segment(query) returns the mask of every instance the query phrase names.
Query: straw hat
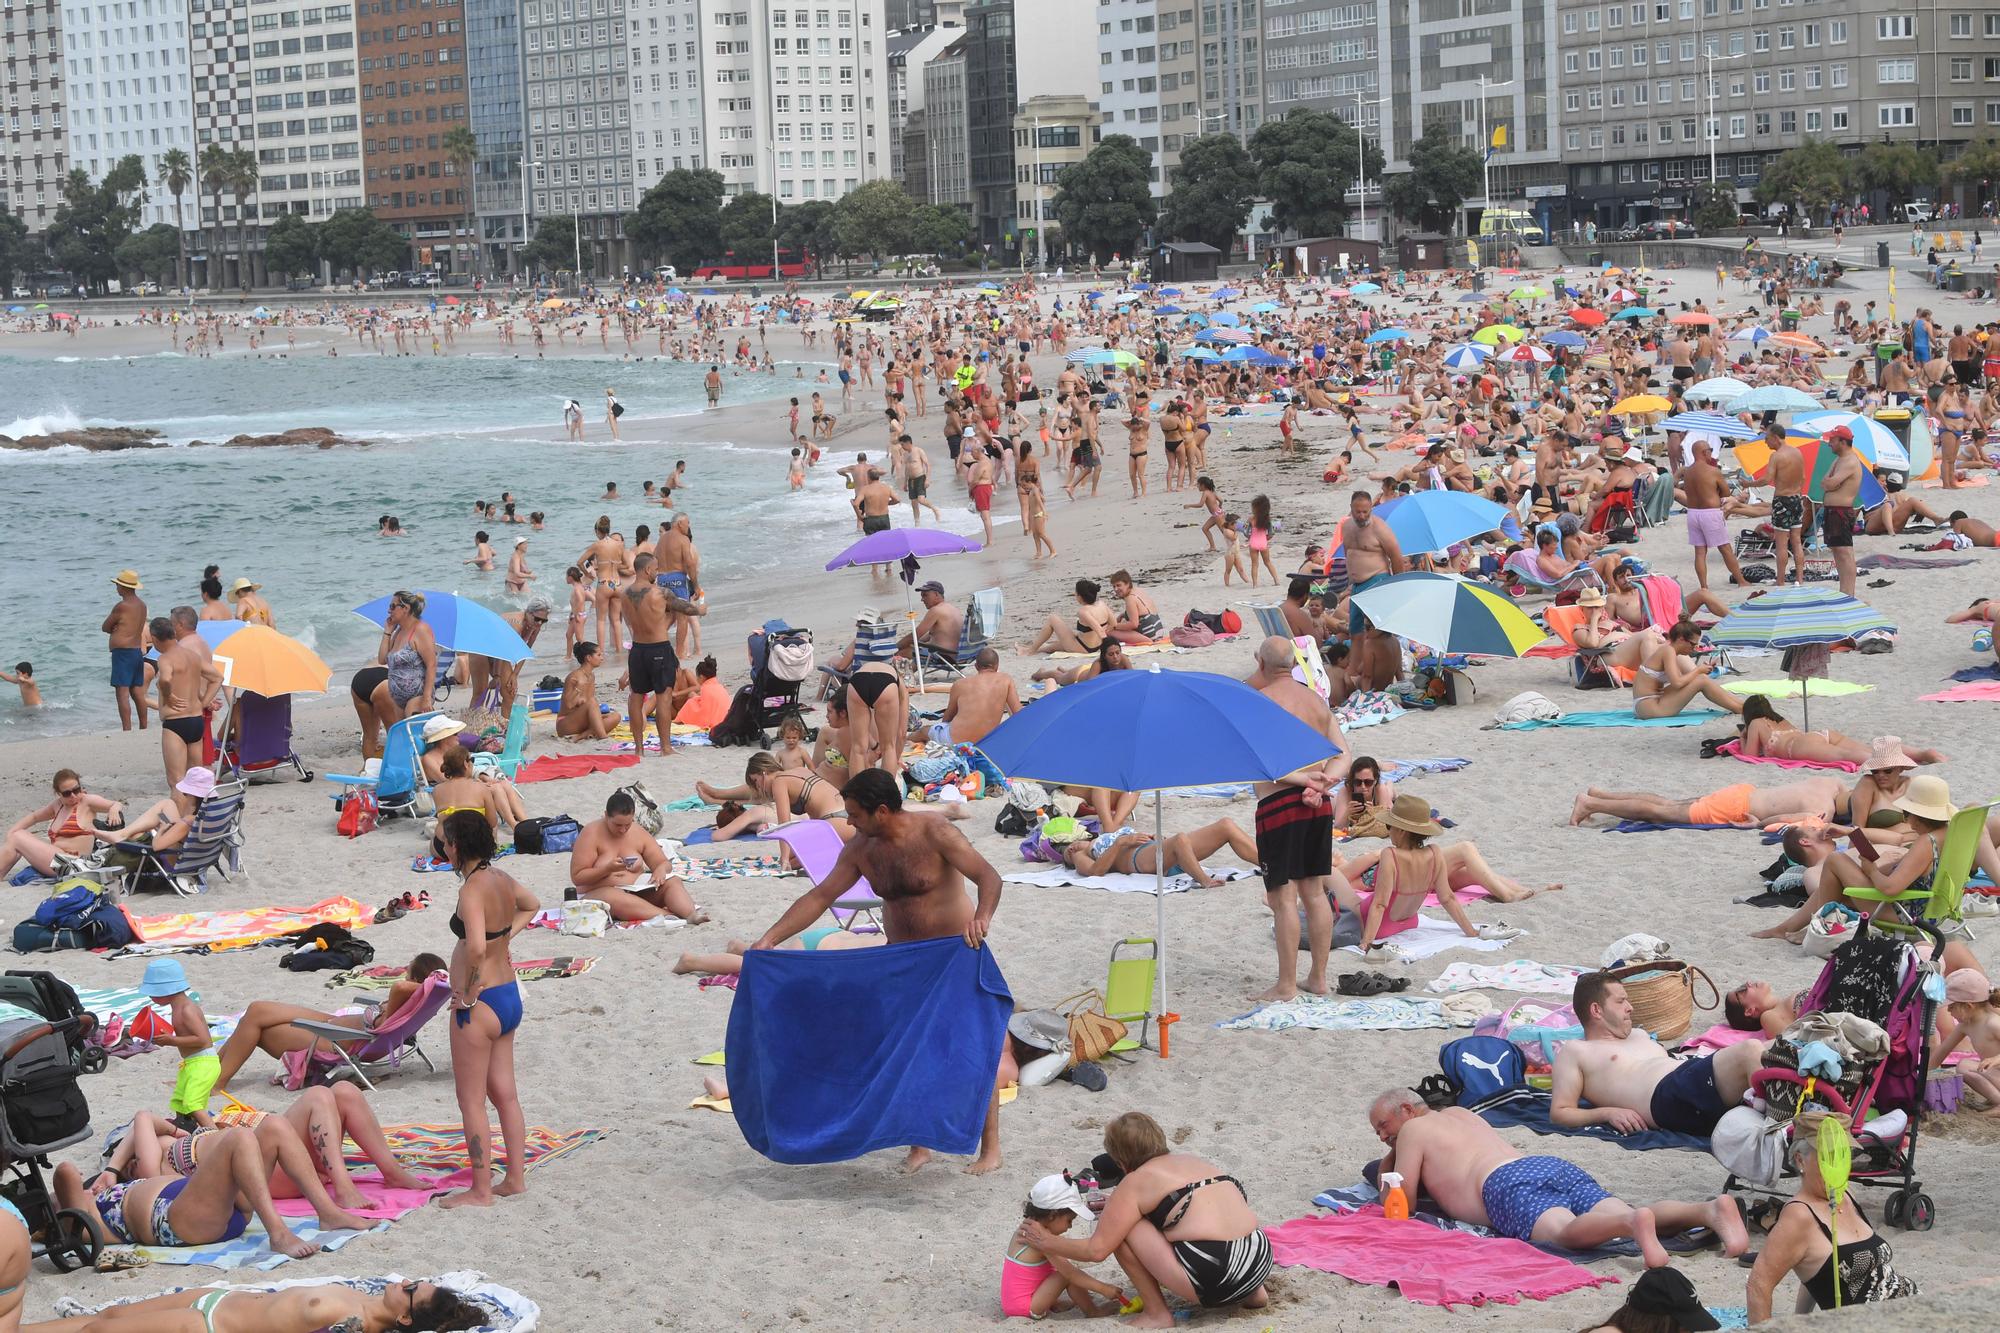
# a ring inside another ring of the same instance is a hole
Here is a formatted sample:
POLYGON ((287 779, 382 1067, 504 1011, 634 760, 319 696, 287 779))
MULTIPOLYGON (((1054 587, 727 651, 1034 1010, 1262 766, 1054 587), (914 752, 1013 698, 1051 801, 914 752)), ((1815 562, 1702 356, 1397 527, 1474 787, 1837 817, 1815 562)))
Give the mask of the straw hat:
POLYGON ((465 724, 452 718, 440 716, 433 718, 426 722, 422 730, 422 740, 426 746, 438 743, 465 730, 465 724))
POLYGON ((1904 795, 1892 805, 1905 813, 1939 823, 1947 823, 1957 811, 1951 803, 1948 784, 1943 778, 1926 774, 1912 778, 1904 795))
POLYGON ((1601 607, 1606 605, 1607 600, 1603 591, 1599 588, 1589 587, 1580 591, 1577 601, 1577 605, 1585 607, 1601 607))
POLYGON ((1388 810, 1380 815, 1382 822, 1390 826, 1416 835, 1431 836, 1444 832, 1443 827, 1432 819, 1429 804, 1423 797, 1413 794, 1398 795, 1388 810))
POLYGON ((244 593, 261 589, 262 585, 247 578, 239 578, 231 584, 228 596, 237 597, 244 593))
POLYGON ((114 585, 122 588, 136 591, 141 589, 143 585, 137 572, 130 569, 125 569, 116 574, 113 579, 114 585))
POLYGON ((1886 736, 1875 738, 1871 743, 1871 753, 1861 766, 1860 772, 1869 773, 1890 769, 1907 769, 1916 767, 1916 761, 1902 748, 1899 737, 1886 736))

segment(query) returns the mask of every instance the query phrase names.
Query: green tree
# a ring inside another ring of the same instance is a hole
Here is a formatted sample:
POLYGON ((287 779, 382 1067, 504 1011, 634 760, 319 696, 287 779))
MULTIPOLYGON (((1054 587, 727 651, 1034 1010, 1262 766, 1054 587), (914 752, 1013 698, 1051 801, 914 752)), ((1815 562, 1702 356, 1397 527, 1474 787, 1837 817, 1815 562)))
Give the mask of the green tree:
MULTIPOLYGON (((1304 237, 1334 234, 1347 217, 1345 194, 1355 181, 1359 140, 1354 128, 1336 115, 1300 108, 1279 119, 1268 121, 1251 136, 1248 150, 1257 170, 1259 193, 1272 202, 1272 222, 1279 229, 1304 237)), ((1371 142, 1366 148, 1369 179, 1382 180, 1384 162, 1380 150, 1371 142)))
POLYGON ((1851 191, 1851 163, 1836 145, 1821 141, 1812 141, 1781 154, 1764 168, 1755 191, 1758 200, 1766 204, 1781 202, 1817 210, 1845 197, 1851 191))
POLYGON ((194 170, 188 154, 177 148, 168 150, 161 157, 162 182, 174 200, 176 217, 175 230, 179 239, 175 277, 176 286, 183 287, 188 286, 188 268, 183 206, 183 198, 193 183, 194 170))
POLYGON ((458 125, 447 131, 442 142, 443 150, 457 180, 464 217, 464 226, 469 249, 468 272, 480 270, 484 247, 479 240, 474 210, 474 175, 478 152, 476 137, 468 126, 458 125))
POLYGON ((839 254, 834 204, 824 200, 809 200, 786 208, 781 211, 779 236, 781 246, 811 257, 816 275, 823 276, 824 261, 839 254))
POLYGON ((300 215, 288 212, 274 223, 265 238, 264 251, 268 271, 273 280, 313 271, 319 259, 319 241, 316 228, 300 215))
POLYGON ((42 267, 39 244, 30 240, 25 221, 0 207, 0 290, 10 289, 16 272, 28 272, 42 267))
POLYGON ((832 216, 839 250, 848 255, 867 255, 873 258, 910 252, 914 244, 912 234, 916 205, 900 184, 891 180, 877 180, 860 186, 834 203, 832 216))
POLYGON ((215 228, 213 239, 207 244, 208 256, 205 278, 206 286, 212 291, 220 288, 226 268, 223 237, 222 199, 227 187, 230 170, 230 152, 218 144, 212 143, 204 147, 199 157, 199 168, 202 187, 212 196, 215 228))
POLYGON ((314 229, 318 245, 318 254, 337 271, 350 271, 359 276, 400 268, 407 260, 408 240, 366 208, 341 210, 314 229))
POLYGON ((1184 145, 1177 165, 1171 170, 1160 219, 1160 230, 1163 236, 1211 244, 1226 256, 1251 211, 1260 184, 1256 161, 1234 135, 1216 133, 1196 139, 1184 145))
POLYGON ((1853 188, 1863 191, 1882 190, 1898 201, 1912 199, 1920 188, 1935 186, 1940 178, 1940 166, 1935 152, 1906 143, 1896 144, 1877 142, 1866 145, 1858 156, 1849 162, 1849 181, 1853 188))
POLYGON ((576 263, 577 237, 574 218, 567 214, 538 219, 534 235, 522 253, 522 261, 528 272, 572 270, 576 263))
POLYGON ((1383 190, 1384 200, 1396 214, 1432 231, 1450 234, 1464 200, 1481 186, 1481 161, 1478 153, 1455 142, 1452 134, 1441 126, 1434 126, 1412 145, 1410 156, 1411 170, 1386 177, 1383 190))
POLYGON ((1954 182, 1976 185, 2000 181, 2000 138, 1988 136, 1971 142, 1944 168, 1943 175, 1954 182))
POLYGON ((61 199, 45 238, 50 254, 59 266, 71 272, 90 287, 99 288, 120 271, 117 253, 136 227, 143 203, 146 181, 143 159, 129 154, 112 166, 101 183, 92 183, 87 170, 71 169, 61 185, 61 199))
POLYGON ((1697 228, 1706 233, 1714 233, 1737 226, 1739 221, 1739 210, 1734 188, 1712 181, 1695 185, 1690 194, 1691 219, 1697 228))
POLYGON ((250 230, 255 220, 252 199, 261 181, 255 153, 247 148, 237 148, 228 155, 228 183, 238 202, 238 279, 240 288, 245 292, 251 290, 254 275, 249 246, 250 230))
POLYGON ((772 197, 752 190, 735 196, 723 207, 717 220, 722 251, 733 254, 739 264, 752 264, 768 258, 772 247, 774 209, 772 197))
POLYGON ((1129 135, 1115 134, 1104 137, 1082 161, 1069 166, 1057 175, 1053 207, 1067 240, 1098 256, 1131 256, 1139 245, 1143 231, 1153 221, 1157 205, 1151 193, 1151 155, 1129 135))
POLYGON ((913 248, 917 251, 943 257, 949 252, 960 252, 972 235, 971 221, 963 211, 955 207, 924 204, 915 208, 911 228, 913 248))
POLYGON ((722 179, 717 172, 705 169, 676 169, 666 173, 641 196, 636 212, 626 220, 626 234, 646 257, 663 259, 685 274, 709 260, 719 257, 724 246, 720 221, 724 196, 722 179))
POLYGON ((170 281, 177 270, 182 239, 178 229, 171 224, 159 223, 143 231, 130 235, 115 251, 115 260, 121 273, 162 282, 170 281))

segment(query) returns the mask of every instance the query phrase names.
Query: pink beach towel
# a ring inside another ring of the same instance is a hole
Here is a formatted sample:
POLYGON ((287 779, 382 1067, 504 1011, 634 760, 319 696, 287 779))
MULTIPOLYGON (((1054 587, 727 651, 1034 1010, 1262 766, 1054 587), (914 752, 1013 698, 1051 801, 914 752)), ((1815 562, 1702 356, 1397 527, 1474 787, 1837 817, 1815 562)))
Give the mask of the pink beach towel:
POLYGON ((1921 696, 1921 701, 1932 702, 2000 702, 2000 681, 1975 681, 1956 685, 1942 692, 1921 696))
POLYGON ((1750 1031, 1731 1028, 1725 1025, 1716 1025, 1682 1043, 1682 1049, 1718 1051, 1752 1038, 1764 1038, 1762 1031, 1750 1031))
POLYGON ((1303 1217, 1266 1229, 1277 1265, 1329 1272, 1366 1285, 1394 1286, 1410 1301, 1433 1306, 1517 1304, 1523 1296, 1541 1301, 1572 1291, 1617 1282, 1516 1240, 1442 1230, 1420 1221, 1387 1219, 1375 1205, 1354 1214, 1303 1217))
MULTIPOLYGON (((354 1175, 354 1184, 366 1201, 365 1206, 351 1211, 361 1216, 379 1220, 397 1220, 428 1204, 433 1197, 471 1184, 471 1172, 469 1168, 445 1177, 423 1177, 430 1182, 426 1187, 417 1189, 397 1189, 386 1186, 379 1176, 354 1175)), ((303 1198, 275 1198, 277 1212, 286 1217, 312 1217, 316 1210, 303 1198)))
POLYGON ((638 755, 567 754, 563 755, 543 755, 531 761, 521 769, 514 779, 516 785, 552 780, 574 778, 639 765, 638 755))
POLYGON ((1835 761, 1828 762, 1778 758, 1773 756, 1749 756, 1741 753, 1740 740, 1731 740, 1717 747, 1717 753, 1726 754, 1742 762, 1771 765, 1786 769, 1820 769, 1855 773, 1859 771, 1859 765, 1853 762, 1835 761))

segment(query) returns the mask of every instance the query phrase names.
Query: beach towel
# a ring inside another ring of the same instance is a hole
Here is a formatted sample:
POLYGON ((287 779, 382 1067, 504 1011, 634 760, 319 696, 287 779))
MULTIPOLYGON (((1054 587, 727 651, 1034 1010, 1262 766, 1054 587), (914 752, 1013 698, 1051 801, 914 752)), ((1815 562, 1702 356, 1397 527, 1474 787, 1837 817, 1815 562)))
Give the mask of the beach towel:
POLYGON ((1445 994, 1474 989, 1493 989, 1533 994, 1571 995, 1575 980, 1588 969, 1566 965, 1546 964, 1524 959, 1516 959, 1493 965, 1453 962, 1440 975, 1426 983, 1425 990, 1433 994, 1445 994))
MULTIPOLYGON (((1364 1213, 1380 1217, 1379 1193, 1373 1185, 1364 1181, 1351 1186, 1328 1188, 1313 1197, 1313 1205, 1345 1214, 1364 1213)), ((1559 1246, 1527 1242, 1536 1251, 1575 1262, 1592 1263, 1639 1255, 1636 1243, 1618 1238, 1589 1251, 1578 1251, 1559 1246)), ((1496 1234, 1489 1228, 1418 1208, 1411 1213, 1411 1219, 1446 1233, 1492 1237, 1496 1234)), ((1703 1248, 1709 1243, 1708 1233, 1700 1228, 1674 1237, 1661 1237, 1661 1244, 1671 1252, 1684 1253, 1703 1248)))
POLYGON ((968 1155, 977 1152, 1013 999, 990 948, 969 949, 955 936, 862 950, 823 952, 756 950, 746 954, 729 1020, 725 1046, 733 1113, 748 1145, 774 1162, 799 1164, 847 1161, 884 1148, 918 1146, 949 1154, 968 1155))
MULTIPOLYGON (((1170 639, 1161 639, 1148 644, 1126 645, 1124 649, 1125 656, 1154 653, 1183 653, 1189 650, 1179 648, 1171 643, 1170 639)), ((1056 651, 1046 654, 1053 659, 1066 660, 1083 660, 1094 659, 1098 655, 1096 651, 1084 652, 1056 651)))
MULTIPOLYGON (((1074 868, 1059 865, 1045 870, 1010 869, 1002 873, 1003 881, 1045 887, 1079 887, 1116 893, 1154 894, 1156 887, 1155 875, 1148 873, 1123 873, 1088 877, 1074 868)), ((1165 877, 1164 892, 1173 893, 1191 891, 1198 887, 1191 875, 1184 873, 1165 877)), ((1205 871, 1218 880, 1231 881, 1250 877, 1255 872, 1237 867, 1211 869, 1204 867, 1205 871)))
POLYGON ((688 725, 704 729, 712 728, 726 717, 731 703, 731 694, 717 678, 711 677, 704 681, 694 695, 685 702, 673 719, 674 725, 688 725))
POLYGON ((584 754, 541 755, 523 766, 514 779, 516 785, 579 777, 638 765, 637 755, 584 754))
POLYGON ((720 809, 720 804, 708 802, 698 795, 676 799, 664 805, 662 810, 678 812, 711 811, 720 809))
POLYGON ((1746 832, 1735 825, 1721 824, 1699 824, 1680 822, 1663 822, 1630 819, 1619 821, 1601 830, 1608 833, 1636 833, 1679 830, 1746 832))
MULTIPOLYGON (((113 987, 109 988, 75 987, 81 1009, 96 1016, 102 1024, 114 1016, 128 1024, 149 1006, 160 1019, 171 1019, 170 1006, 163 1002, 155 1002, 138 989, 113 987)), ((0 1020, 31 1019, 46 1021, 42 1015, 16 1005, 0 1003, 0 1020)), ((189 998, 199 1003, 201 997, 198 991, 189 990, 189 998)))
POLYGON ((1567 713, 1556 719, 1530 719, 1499 724, 1501 730, 1529 730, 1553 727, 1625 728, 1634 727, 1678 727, 1697 726, 1730 716, 1719 710, 1707 709, 1691 709, 1675 715, 1655 718, 1640 718, 1630 708, 1626 709, 1567 713))
POLYGON ((1746 1040, 1763 1039, 1764 1035, 1761 1031, 1748 1031, 1715 1024, 1705 1031, 1683 1041, 1679 1049, 1699 1051, 1718 1051, 1746 1040))
POLYGON ((1932 702, 2000 702, 2000 680, 1985 680, 1956 685, 1942 692, 1921 696, 1921 701, 1932 702))
POLYGON ((143 916, 126 911, 139 943, 108 955, 113 958, 195 951, 216 952, 253 945, 268 939, 302 931, 318 923, 333 923, 357 932, 372 923, 373 911, 350 897, 332 897, 304 908, 269 907, 143 916))
MULTIPOLYGON (((308 1286, 341 1285, 373 1296, 413 1280, 447 1287, 481 1307, 487 1317, 471 1333, 532 1333, 539 1325, 540 1307, 533 1301, 512 1290, 487 1281, 485 1274, 475 1271, 454 1271, 412 1279, 399 1273, 365 1277, 311 1277, 272 1283, 237 1284, 225 1283, 200 1284, 209 1288, 263 1293, 308 1286)), ((54 1315, 64 1318, 83 1317, 131 1303, 195 1289, 185 1286, 125 1297, 101 1304, 87 1304, 70 1295, 57 1298, 54 1315)))
MULTIPOLYGON (((1267 1004, 1248 1013, 1216 1024, 1219 1029, 1278 1032, 1297 1029, 1321 1031, 1382 1031, 1469 1027, 1478 1020, 1478 1006, 1428 999, 1406 999, 1398 997, 1349 998, 1303 994, 1294 999, 1267 1004)), ((1453 1000, 1475 998, 1467 995, 1453 1000)))
MULTIPOLYGON (((1463 948, 1485 952, 1503 949, 1510 941, 1480 939, 1466 936, 1454 922, 1444 918, 1420 914, 1416 925, 1392 936, 1385 944, 1396 957, 1406 962, 1419 961, 1455 948, 1463 948)), ((1356 944, 1343 947, 1343 952, 1359 955, 1358 939, 1356 944)))
POLYGON ((1618 1282, 1518 1240, 1458 1231, 1443 1231, 1415 1219, 1393 1220, 1372 1211, 1299 1218, 1265 1229, 1277 1266, 1308 1267, 1369 1285, 1395 1287, 1408 1301, 1433 1306, 1516 1304, 1524 1297, 1542 1301, 1567 1292, 1618 1282))
POLYGON ((1817 769, 1856 773, 1859 769, 1858 763, 1846 761, 1813 761, 1797 759, 1784 759, 1773 756, 1749 756, 1742 753, 1740 739, 1732 739, 1717 747, 1717 753, 1727 755, 1742 762, 1774 766, 1785 769, 1817 769))
MULTIPOLYGON (((470 1165, 461 1125, 438 1123, 406 1123, 383 1126, 384 1135, 400 1162, 414 1173, 426 1176, 445 1176, 467 1169, 470 1165)), ((611 1131, 598 1127, 559 1132, 543 1126, 529 1126, 526 1131, 525 1160, 530 1171, 558 1160, 605 1137, 611 1131)), ((351 1173, 373 1174, 373 1164, 357 1150, 348 1150, 344 1159, 351 1173)), ((493 1148, 496 1166, 502 1159, 497 1141, 493 1148)))
POLYGON ((1359 691, 1331 711, 1342 727, 1349 731, 1388 723, 1400 717, 1407 711, 1395 696, 1381 691, 1359 691))
MULTIPOLYGON (((178 1266, 206 1266, 224 1270, 247 1269, 266 1271, 292 1261, 289 1257, 274 1250, 261 1222, 253 1218, 246 1230, 233 1239, 203 1246, 179 1246, 137 1245, 131 1246, 155 1264, 178 1266)), ((319 1246, 326 1251, 338 1250, 366 1232, 349 1230, 321 1230, 307 1208, 304 1218, 290 1220, 286 1223, 296 1235, 319 1246)), ((377 1232, 386 1231, 390 1223, 383 1221, 368 1229, 377 1232)))
POLYGON ((1725 690, 1742 696, 1757 695, 1781 699, 1800 697, 1800 684, 1808 686, 1807 694, 1811 697, 1841 697, 1872 691, 1875 687, 1870 684, 1819 677, 1801 681, 1789 679, 1728 679, 1721 682, 1725 690))
MULTIPOLYGON (((517 981, 557 979, 579 976, 591 970, 598 961, 596 957, 586 956, 514 961, 517 981)), ((406 968, 391 965, 378 965, 335 973, 325 983, 328 988, 371 991, 391 989, 396 982, 405 978, 406 968)))
MULTIPOLYGON (((419 855, 412 861, 411 870, 416 873, 441 873, 453 871, 454 867, 449 861, 430 855, 419 855)), ((510 844, 497 849, 496 858, 515 855, 515 848, 510 844)))
POLYGON ((1897 570, 1940 569, 1970 565, 1978 562, 1973 558, 1958 559, 1917 556, 1905 556, 1885 553, 1861 556, 1857 562, 1857 570, 1868 571, 1883 569, 1897 570))
POLYGON ((1948 678, 1959 683, 2000 680, 2000 664, 1988 663, 1978 666, 1962 668, 1952 673, 1948 678))
POLYGON ((1219 783, 1164 790, 1163 795, 1194 798, 1233 799, 1249 794, 1254 790, 1254 783, 1219 783))
POLYGON ((1583 1137, 1609 1142, 1629 1150, 1678 1149, 1703 1153, 1710 1152, 1709 1138, 1659 1129, 1650 1129, 1621 1134, 1605 1124, 1571 1128, 1556 1125, 1551 1118, 1551 1099, 1548 1093, 1538 1093, 1531 1096, 1510 1098, 1506 1103, 1479 1110, 1478 1115, 1497 1128, 1526 1128, 1539 1135, 1583 1137))
POLYGON ((785 869, 777 856, 747 856, 707 859, 701 859, 675 855, 668 858, 669 876, 685 879, 722 879, 752 877, 780 877, 796 873, 785 869))

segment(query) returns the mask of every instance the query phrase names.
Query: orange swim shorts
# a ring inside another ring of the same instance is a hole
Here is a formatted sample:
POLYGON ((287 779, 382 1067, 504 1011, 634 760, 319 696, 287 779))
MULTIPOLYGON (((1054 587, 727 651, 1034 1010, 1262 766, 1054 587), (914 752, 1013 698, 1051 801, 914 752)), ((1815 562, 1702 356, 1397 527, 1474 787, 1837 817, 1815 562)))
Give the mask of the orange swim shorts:
POLYGON ((1750 818, 1750 801, 1755 789, 1750 783, 1729 786, 1692 802, 1689 809, 1688 822, 1705 825, 1729 825, 1747 823, 1750 818))

